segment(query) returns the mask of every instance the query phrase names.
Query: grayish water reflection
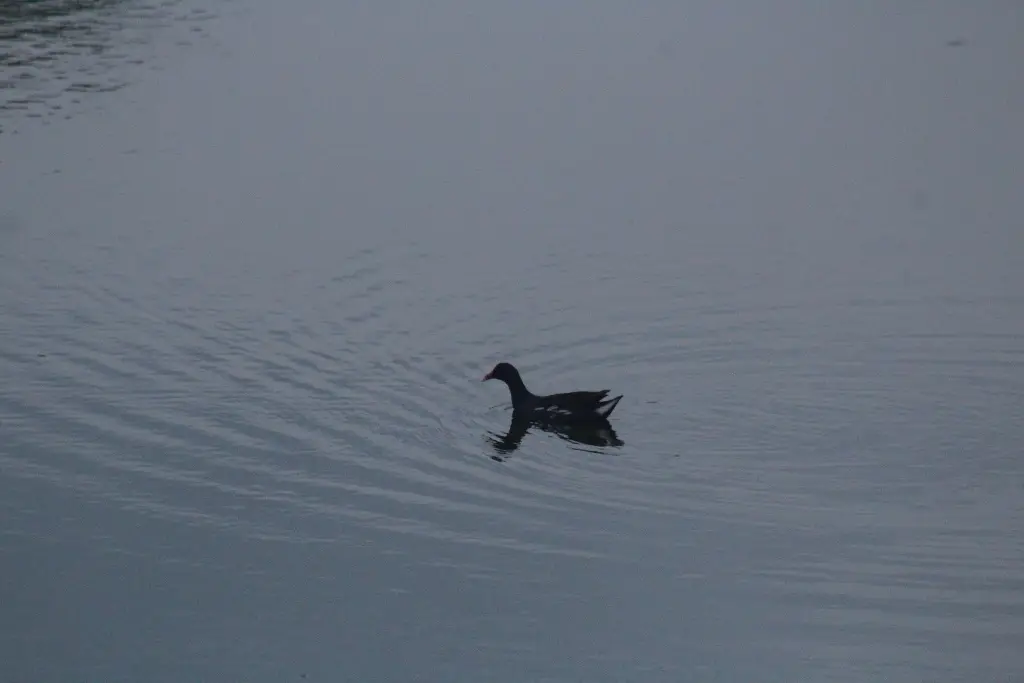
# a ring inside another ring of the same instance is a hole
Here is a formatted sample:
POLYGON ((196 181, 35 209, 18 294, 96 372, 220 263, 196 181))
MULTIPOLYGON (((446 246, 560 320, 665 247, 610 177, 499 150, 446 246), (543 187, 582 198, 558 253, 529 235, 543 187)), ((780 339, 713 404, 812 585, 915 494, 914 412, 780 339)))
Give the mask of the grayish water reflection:
POLYGON ((155 2, 143 0, 34 0, 1 0, 0 8, 0 134, 17 131, 18 122, 26 119, 48 121, 55 117, 68 119, 80 110, 90 96, 118 90, 139 79, 146 69, 160 68, 159 54, 167 47, 177 50, 194 47, 198 39, 203 37, 203 22, 217 15, 186 0, 166 0, 155 2))
MULTIPOLYGON (((1020 233, 1024 98, 1017 84, 1019 9, 935 4, 899 13, 880 3, 810 12, 803 5, 510 5, 505 9, 260 2, 228 20, 209 7, 202 29, 220 49, 197 50, 169 38, 193 16, 174 3, 144 48, 112 30, 100 81, 129 85, 86 96, 80 115, 42 125, 33 106, 0 108, 0 172, 0 513, 2 661, 11 680, 632 680, 1011 680, 1024 674, 1024 465, 1024 256, 1020 233), (504 388, 477 381, 499 358, 517 362, 535 391, 606 387, 625 394, 609 435, 555 433, 511 425, 504 388)), ((131 22, 133 4, 110 4, 77 22, 131 22)), ((33 66, 39 82, 66 82, 44 61, 33 66)), ((42 53, 66 50, 39 33, 42 53)))

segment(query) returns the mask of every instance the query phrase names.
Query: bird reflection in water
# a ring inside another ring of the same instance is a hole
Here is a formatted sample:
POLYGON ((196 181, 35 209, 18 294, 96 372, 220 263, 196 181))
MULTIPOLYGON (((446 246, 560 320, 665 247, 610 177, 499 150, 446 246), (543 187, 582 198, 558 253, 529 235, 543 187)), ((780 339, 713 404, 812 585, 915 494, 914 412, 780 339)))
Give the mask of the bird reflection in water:
POLYGON ((625 445, 608 422, 603 420, 594 422, 578 423, 555 423, 532 419, 514 414, 508 430, 504 435, 488 431, 488 440, 496 453, 490 457, 499 462, 503 461, 520 446, 521 442, 530 430, 535 428, 577 445, 590 447, 579 449, 599 453, 602 449, 612 447, 616 448, 625 445))

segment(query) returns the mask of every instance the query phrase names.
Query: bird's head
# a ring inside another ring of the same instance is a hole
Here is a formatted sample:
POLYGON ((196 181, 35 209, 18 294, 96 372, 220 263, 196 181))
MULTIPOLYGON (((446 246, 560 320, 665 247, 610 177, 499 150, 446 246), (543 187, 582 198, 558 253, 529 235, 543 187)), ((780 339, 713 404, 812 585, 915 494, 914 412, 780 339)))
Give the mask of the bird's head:
POLYGON ((485 381, 495 379, 502 381, 508 384, 517 380, 521 381, 519 373, 515 367, 509 363, 505 362, 500 362, 489 372, 483 377, 481 381, 485 381))

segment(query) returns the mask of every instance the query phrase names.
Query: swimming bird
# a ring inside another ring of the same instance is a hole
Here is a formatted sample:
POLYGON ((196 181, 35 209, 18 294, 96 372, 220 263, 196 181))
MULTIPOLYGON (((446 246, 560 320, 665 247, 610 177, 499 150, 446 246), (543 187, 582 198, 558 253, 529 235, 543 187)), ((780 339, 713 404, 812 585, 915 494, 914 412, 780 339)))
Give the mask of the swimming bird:
POLYGON ((509 388, 514 414, 527 415, 534 419, 564 422, 606 421, 621 399, 623 395, 607 398, 609 390, 591 391, 578 391, 547 395, 535 395, 527 389, 518 370, 511 363, 499 362, 481 381, 496 379, 505 383, 509 388))

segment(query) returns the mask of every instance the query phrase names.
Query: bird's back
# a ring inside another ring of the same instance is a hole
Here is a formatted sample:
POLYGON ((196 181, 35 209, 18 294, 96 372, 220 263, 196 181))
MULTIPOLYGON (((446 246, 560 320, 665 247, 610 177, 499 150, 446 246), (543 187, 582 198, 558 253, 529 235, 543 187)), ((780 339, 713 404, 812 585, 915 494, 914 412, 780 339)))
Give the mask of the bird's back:
POLYGON ((617 396, 607 400, 608 390, 598 391, 579 391, 562 393, 536 397, 533 410, 557 417, 584 419, 590 417, 607 418, 612 412, 622 396, 617 396))

